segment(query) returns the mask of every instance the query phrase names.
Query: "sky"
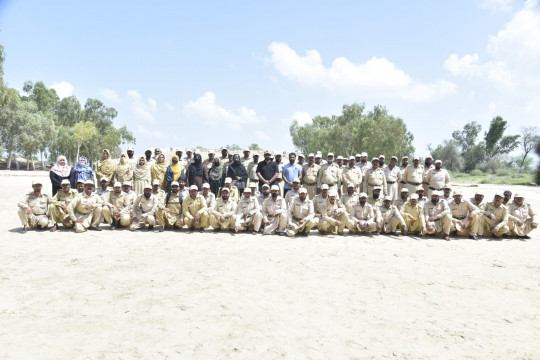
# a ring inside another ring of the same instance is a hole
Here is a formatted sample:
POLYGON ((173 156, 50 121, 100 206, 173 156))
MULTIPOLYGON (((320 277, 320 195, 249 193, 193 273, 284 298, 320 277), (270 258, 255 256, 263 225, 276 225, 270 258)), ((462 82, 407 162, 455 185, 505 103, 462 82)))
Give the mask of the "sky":
POLYGON ((60 97, 75 95, 83 103, 89 98, 97 98, 119 111, 115 126, 127 125, 136 137, 135 151, 142 153, 147 147, 180 148, 200 146, 217 149, 230 143, 245 147, 252 143, 274 151, 295 150, 289 132, 290 123, 295 119, 304 125, 316 116, 340 115, 343 104, 364 103, 369 110, 378 104, 385 106, 390 114, 402 118, 414 136, 413 144, 419 156, 427 154, 426 146, 439 144, 470 121, 479 122, 486 131, 493 116, 502 116, 509 124, 509 133, 520 134, 520 127, 540 125, 540 6, 536 0, 376 1, 142 1, 0 1, 0 43, 4 45, 6 54, 4 79, 8 86, 21 89, 25 81, 41 81, 57 90, 60 97))

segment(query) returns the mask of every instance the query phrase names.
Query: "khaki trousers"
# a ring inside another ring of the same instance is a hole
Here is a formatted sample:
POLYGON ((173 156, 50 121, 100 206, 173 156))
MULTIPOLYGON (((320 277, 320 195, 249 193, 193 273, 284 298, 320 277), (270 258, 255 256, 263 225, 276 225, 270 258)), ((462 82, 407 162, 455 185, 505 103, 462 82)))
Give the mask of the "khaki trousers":
POLYGON ((77 218, 82 218, 82 223, 75 222, 75 229, 77 233, 81 233, 86 231, 88 227, 93 226, 98 227, 101 222, 102 210, 102 206, 94 208, 94 210, 86 214, 83 214, 76 211, 74 213, 77 218))
POLYGON ((513 236, 524 236, 526 235, 534 229, 531 227, 532 223, 532 219, 531 218, 524 220, 523 225, 519 226, 517 223, 512 220, 509 220, 508 225, 509 228, 513 236))
POLYGON ((427 232, 428 234, 441 233, 441 232, 445 234, 445 235, 449 235, 450 234, 451 224, 452 224, 450 215, 448 214, 447 214, 440 219, 435 221, 426 221, 426 226, 427 232), (433 231, 429 231, 429 226, 433 227, 433 231))
POLYGON ((296 233, 301 232, 309 233, 312 228, 317 224, 317 220, 316 222, 315 219, 311 219, 301 224, 303 225, 299 225, 299 221, 293 220, 289 222, 287 230, 285 230, 288 236, 293 237, 296 233))
POLYGON ((251 226, 253 226, 254 230, 254 231, 258 232, 260 228, 263 216, 260 212, 259 212, 247 217, 245 221, 244 220, 242 216, 243 215, 237 215, 235 226, 239 223, 239 229, 241 230, 245 230, 251 226))
POLYGON ((340 220, 341 224, 340 226, 334 225, 334 224, 324 220, 321 218, 319 221, 318 226, 318 230, 320 231, 331 232, 337 231, 338 232, 343 232, 343 231, 347 224, 349 220, 349 215, 345 212, 344 212, 340 214, 336 220, 340 220))
POLYGON ((268 225, 265 224, 264 229, 264 235, 268 235, 273 233, 277 230, 282 233, 285 229, 287 224, 288 217, 286 213, 282 213, 280 214, 279 214, 274 217, 268 217, 270 224, 268 225))
POLYGON ((28 225, 30 226, 28 227, 34 228, 38 227, 46 229, 49 225, 49 221, 48 217, 44 214, 32 214, 34 213, 27 214, 25 210, 26 209, 23 209, 19 208, 18 213, 18 215, 20 219, 23 226, 28 225))
POLYGON ((124 227, 129 227, 132 219, 131 218, 131 213, 128 211, 123 211, 118 215, 113 215, 112 211, 111 210, 108 206, 103 206, 102 213, 104 219, 108 224, 112 224, 114 219, 114 221, 119 221, 120 225, 124 227))
MULTIPOLYGON (((499 224, 495 222, 495 221, 488 217, 484 215, 481 219, 481 225, 480 223, 478 234, 481 235, 485 235, 489 236, 493 235, 493 229, 499 224)), ((510 233, 510 229, 508 225, 505 225, 499 229, 499 232, 495 236, 499 236, 510 233)))
POLYGON ((376 222, 372 221, 361 220, 360 223, 353 221, 355 220, 349 219, 347 222, 347 227, 351 233, 372 233, 376 231, 376 226, 377 226, 376 222), (365 230, 361 230, 360 226, 361 224, 363 225, 367 225, 367 227, 365 230))
POLYGON ((184 217, 184 221, 185 225, 189 228, 193 226, 194 227, 198 229, 203 228, 201 229, 205 229, 209 227, 209 216, 207 212, 203 212, 200 216, 198 226, 194 226, 193 223, 192 219, 190 219, 186 217, 184 217))
POLYGON ((73 227, 74 223, 65 211, 64 212, 63 206, 59 205, 51 205, 49 208, 49 213, 52 220, 53 225, 58 224, 62 224, 66 227, 73 227))
POLYGON ((235 219, 234 215, 230 215, 230 216, 225 218, 225 222, 221 222, 219 218, 212 214, 211 216, 210 214, 210 224, 214 229, 227 230, 234 229, 235 223, 235 219))
POLYGON ((133 231, 140 229, 145 227, 145 225, 154 226, 156 225, 156 219, 155 215, 143 214, 139 222, 134 219, 130 226, 130 230, 133 231))
POLYGON ((477 235, 479 230, 479 220, 477 215, 475 215, 472 221, 468 221, 468 217, 464 219, 460 220, 453 218, 451 220, 451 226, 450 231, 456 231, 459 237, 460 236, 477 235), (463 223, 463 227, 459 222, 461 221, 463 223))

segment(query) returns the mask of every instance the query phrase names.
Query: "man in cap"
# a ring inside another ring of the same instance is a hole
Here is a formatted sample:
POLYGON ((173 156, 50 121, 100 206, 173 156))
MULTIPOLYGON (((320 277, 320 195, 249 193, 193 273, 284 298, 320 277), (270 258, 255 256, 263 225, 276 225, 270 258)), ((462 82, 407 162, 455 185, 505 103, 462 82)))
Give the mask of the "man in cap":
POLYGON ((259 156, 258 154, 254 154, 252 158, 254 160, 249 162, 246 168, 247 169, 248 177, 248 187, 252 184, 257 184, 258 187, 258 184, 259 180, 257 174, 257 168, 259 161, 259 156))
POLYGON ((316 194, 317 190, 317 176, 320 166, 315 163, 314 158, 315 155, 312 153, 308 153, 308 163, 303 166, 303 177, 302 179, 303 187, 305 187, 308 192, 309 199, 313 200, 316 194))
POLYGON ((517 193, 514 196, 514 201, 510 203, 508 207, 509 219, 508 225, 513 235, 523 239, 530 239, 529 233, 538 227, 538 221, 536 215, 531 206, 530 203, 525 202, 524 198, 521 194, 517 193))
POLYGON ((446 184, 443 189, 443 194, 441 197, 441 199, 443 199, 449 202, 453 200, 454 200, 453 194, 452 193, 452 189, 450 184, 446 184))
POLYGON ((49 214, 53 224, 53 226, 50 231, 53 232, 58 229, 58 223, 62 224, 66 227, 73 227, 74 225, 67 212, 67 207, 72 200, 79 194, 75 189, 71 189, 70 181, 67 179, 63 179, 61 183, 61 190, 56 193, 50 201, 49 210, 49 214))
POLYGON ((102 214, 105 221, 111 226, 110 229, 115 230, 120 225, 126 227, 130 227, 131 217, 131 204, 127 194, 122 191, 122 184, 119 182, 114 182, 113 191, 107 193, 103 201, 102 214))
POLYGON ((402 162, 400 166, 400 179, 398 188, 398 192, 401 193, 401 189, 405 187, 406 187, 406 183, 403 178, 403 176, 404 172, 408 165, 409 159, 409 157, 407 156, 403 156, 402 158, 402 162))
POLYGON ((309 232, 316 224, 314 220, 314 210, 313 203, 307 196, 307 189, 301 187, 298 192, 298 196, 293 198, 288 210, 288 224, 286 232, 288 236, 292 237, 298 234, 304 236, 308 236, 309 232))
POLYGON ((380 168, 384 170, 387 165, 385 163, 385 155, 380 155, 378 159, 379 159, 379 168, 380 168))
POLYGON ((373 189, 372 196, 368 198, 368 203, 372 205, 375 211, 379 208, 378 207, 382 205, 384 200, 384 196, 381 196, 382 188, 381 186, 374 186, 373 189))
POLYGON ((340 173, 339 169, 337 165, 333 163, 334 154, 330 152, 327 156, 327 163, 321 166, 318 172, 317 177, 317 185, 318 193, 320 193, 322 184, 327 184, 329 188, 329 192, 330 191, 335 189, 337 194, 338 189, 341 185, 340 173))
POLYGON ((423 186, 425 194, 429 194, 429 184, 426 180, 426 177, 429 171, 430 170, 434 168, 433 161, 433 159, 431 155, 427 155, 425 158, 424 163, 424 170, 422 186, 423 186))
POLYGON ((198 193, 198 188, 195 184, 189 187, 189 197, 183 200, 182 207, 183 208, 184 222, 188 228, 190 232, 191 232, 197 229, 202 233, 209 225, 209 216, 207 210, 206 202, 203 196, 198 193))
POLYGON ((220 161, 222 166, 225 166, 225 163, 229 161, 229 157, 228 150, 227 148, 222 148, 221 153, 220 161))
POLYGON ((351 233, 372 233, 380 230, 376 221, 376 211, 371 204, 367 202, 368 195, 364 192, 359 194, 359 201, 351 207, 350 220, 346 223, 348 228, 351 233))
POLYGON ((409 234, 415 234, 418 236, 423 236, 426 232, 426 226, 423 208, 418 204, 418 195, 415 193, 410 196, 409 202, 405 203, 402 213, 409 234))
MULTIPOLYGON (((127 195, 129 202, 130 206, 131 207, 132 207, 134 203, 137 196, 136 192, 132 190, 132 185, 131 181, 124 181, 122 184, 122 191, 127 195)), ((131 208, 130 208, 130 209, 131 212, 131 208)))
POLYGON ((86 180, 84 187, 84 192, 74 197, 67 207, 67 211, 71 219, 75 224, 75 231, 79 233, 85 232, 87 229, 91 230, 100 231, 102 230, 98 227, 102 220, 102 211, 103 201, 100 196, 92 192, 93 188, 93 184, 92 180, 86 180))
POLYGON ((424 191, 423 187, 419 187, 416 191, 416 193, 418 196, 418 203, 422 208, 428 202, 428 198, 424 196, 424 191))
MULTIPOLYGON (((208 153, 208 157, 207 159, 203 161, 203 165, 205 165, 209 171, 212 167, 215 156, 215 151, 213 150, 209 150, 208 153)), ((194 160, 190 162, 192 162, 195 160, 193 159, 191 160, 194 160)))
POLYGON ((216 196, 210 191, 210 187, 209 183, 203 183, 202 188, 202 189, 199 193, 205 200, 207 207, 207 212, 209 216, 211 215, 212 211, 215 207, 216 201, 216 196))
POLYGON ((270 198, 265 200, 262 206, 262 211, 264 226, 264 235, 268 235, 273 233, 277 230, 282 236, 287 224, 287 205, 284 198, 279 195, 280 188, 276 185, 271 186, 271 194, 270 198))
POLYGON ((503 203, 503 194, 497 191, 492 202, 488 202, 485 207, 479 229, 479 235, 491 235, 496 238, 507 237, 510 232, 508 225, 508 214, 507 207, 503 203))
POLYGON ((256 172, 259 179, 259 189, 261 192, 263 184, 267 184, 271 186, 273 185, 278 176, 280 171, 278 166, 275 162, 270 159, 272 155, 270 151, 266 150, 264 152, 264 161, 261 161, 257 166, 256 172))
MULTIPOLYGON (((364 177, 368 169, 371 169, 372 165, 373 164, 368 161, 368 155, 366 152, 362 152, 360 155, 360 162, 357 162, 355 166, 360 168, 363 177, 364 177)), ((362 191, 362 190, 363 189, 359 190, 362 191)))
POLYGON ((453 201, 448 202, 452 218, 451 229, 453 236, 459 235, 464 236, 468 235, 470 239, 478 240, 478 219, 481 211, 473 205, 468 200, 462 200, 462 193, 460 190, 456 190, 453 197, 453 201))
POLYGON ((130 146, 127 150, 128 159, 130 166, 130 170, 133 171, 133 168, 136 166, 137 160, 134 156, 134 149, 131 147, 130 146))
POLYGON ((76 183, 76 190, 78 194, 79 194, 85 191, 84 190, 85 181, 81 179, 79 179, 76 183))
MULTIPOLYGON (((474 197, 470 199, 470 201, 473 205, 481 210, 481 214, 485 209, 488 201, 484 201, 484 191, 479 189, 480 190, 477 190, 474 197)), ((483 224, 479 224, 480 227, 483 224)))
POLYGON ((379 206, 377 213, 377 228, 382 230, 383 232, 391 235, 395 235, 397 230, 398 226, 401 226, 402 235, 407 235, 407 229, 406 224, 399 210, 396 206, 392 205, 392 198, 387 195, 384 199, 383 205, 379 206))
POLYGON ((137 196, 134 203, 132 208, 131 213, 133 219, 130 228, 131 231, 135 231, 143 228, 148 224, 148 230, 151 231, 157 223, 156 218, 156 210, 159 203, 159 199, 152 194, 152 187, 150 184, 146 184, 143 189, 143 193, 137 196))
MULTIPOLYGON (((186 152, 185 162, 187 166, 194 162, 193 155, 193 151, 191 149, 187 149, 186 152)), ((207 166, 209 170, 212 164, 210 162, 210 165, 207 165, 207 166)))
POLYGON ((104 201, 105 195, 112 191, 112 188, 109 186, 110 182, 109 178, 105 176, 103 178, 102 176, 100 183, 100 187, 96 189, 95 193, 96 192, 104 201))
MULTIPOLYGON (((251 196, 257 198, 260 194, 261 193, 257 190, 258 188, 258 184, 256 183, 252 183, 248 186, 251 188, 251 196)), ((267 185, 266 183, 265 185, 267 185)))
POLYGON ((221 196, 216 202, 211 210, 210 221, 211 226, 214 228, 214 232, 218 232, 224 230, 233 231, 235 224, 235 216, 237 208, 236 202, 231 200, 229 197, 229 189, 223 188, 221 196))
POLYGON ((244 166, 247 170, 250 162, 251 162, 250 151, 248 148, 244 148, 243 153, 244 156, 241 158, 241 162, 244 166))
POLYGON ((436 160, 434 168, 428 169, 425 179, 425 183, 427 183, 429 189, 428 192, 428 197, 430 197, 433 191, 442 191, 446 185, 448 185, 450 181, 450 177, 448 172, 446 169, 442 169, 442 160, 436 160))
MULTIPOLYGON (((224 179, 224 184, 223 188, 228 188, 229 190, 230 198, 236 202, 238 202, 239 198, 239 192, 237 187, 233 185, 232 184, 232 178, 228 177, 224 179)), ((218 192, 217 196, 221 198, 221 188, 218 192)))
POLYGON ((284 197, 287 204, 289 206, 293 198, 297 196, 299 194, 299 190, 301 185, 301 182, 299 178, 296 178, 292 180, 292 189, 286 193, 285 197, 284 197))
POLYGON ((352 206, 357 203, 359 199, 358 195, 359 194, 355 192, 355 186, 353 183, 349 183, 347 187, 347 190, 341 198, 340 200, 341 204, 343 204, 346 209, 349 214, 351 211, 352 206))
POLYGON ((49 224, 49 219, 47 215, 49 208, 50 199, 48 195, 41 193, 42 187, 41 181, 35 180, 32 184, 33 191, 26 194, 23 200, 18 203, 19 210, 18 211, 18 215, 21 221, 23 227, 22 232, 26 233, 29 228, 35 228, 46 229, 49 224))
POLYGON ((282 173, 284 184, 284 195, 286 196, 288 192, 294 188, 293 180, 298 180, 298 186, 296 189, 296 193, 299 188, 303 170, 301 166, 295 163, 296 161, 296 154, 293 152, 289 154, 289 163, 283 166, 282 173))
POLYGON ((413 158, 413 164, 408 166, 403 173, 402 180, 405 182, 410 194, 415 194, 417 189, 422 187, 424 172, 424 167, 420 164, 418 155, 413 158))
POLYGON ((328 199, 325 203, 325 205, 322 210, 322 217, 318 225, 318 229, 320 233, 324 235, 328 232, 332 233, 335 229, 338 235, 345 236, 344 229, 349 219, 348 213, 343 205, 339 203, 337 191, 335 189, 328 192, 328 199))
POLYGON ((392 156, 389 165, 384 167, 384 172, 386 180, 387 186, 387 195, 391 197, 393 203, 397 199, 399 195, 398 190, 398 184, 401 180, 401 171, 397 164, 398 160, 396 156, 392 156))
POLYGON ((314 218, 317 224, 321 221, 323 213, 324 213, 325 205, 328 199, 328 195, 329 189, 327 184, 323 184, 321 187, 321 194, 316 195, 313 200, 314 210, 315 213, 314 218))
POLYGON ((510 201, 512 196, 512 192, 508 190, 505 190, 503 193, 503 205, 508 206, 508 205, 510 201))
MULTIPOLYGON (((350 155, 348 165, 343 168, 342 182, 347 188, 349 184, 354 184, 354 193, 359 193, 363 178, 362 172, 359 168, 355 166, 355 158, 350 155)), ((348 191, 348 187, 347 189, 343 189, 343 195, 348 191)))
POLYGON ((321 166, 327 162, 325 161, 323 161, 322 158, 322 154, 319 150, 315 155, 315 164, 321 166))
POLYGON ((160 154, 162 154, 162 150, 159 148, 155 148, 154 150, 154 154, 153 158, 156 162, 160 154))
POLYGON ((382 187, 383 195, 387 195, 386 191, 387 185, 385 174, 383 169, 379 168, 379 160, 376 158, 372 158, 372 168, 367 170, 365 175, 363 179, 362 191, 367 193, 369 197, 373 195, 373 187, 378 186, 382 187))
POLYGON ((450 210, 446 201, 440 201, 441 191, 433 191, 431 197, 431 201, 426 203, 424 206, 424 214, 426 221, 426 230, 428 234, 438 234, 442 233, 443 238, 448 241, 450 233, 451 223, 451 219, 450 210))
POLYGON ((165 202, 165 206, 161 214, 161 218, 157 220, 159 221, 161 226, 160 231, 163 231, 167 228, 176 228, 181 229, 184 225, 182 204, 183 200, 183 196, 180 190, 179 182, 173 181, 171 184, 171 193, 166 195, 165 202))
POLYGON ((152 181, 152 195, 158 200, 158 204, 155 212, 155 216, 157 224, 161 226, 160 231, 164 230, 163 217, 164 217, 163 212, 165 208, 165 205, 167 193, 164 190, 160 189, 160 182, 157 178, 152 181))
POLYGON ((303 170, 303 167, 305 163, 305 158, 304 154, 300 153, 298 153, 297 156, 297 164, 301 166, 303 170))
POLYGON ((401 211, 403 211, 404 206, 407 202, 409 199, 409 192, 407 187, 405 187, 401 189, 400 193, 400 197, 394 201, 394 205, 401 211))
POLYGON ((236 214, 236 218, 234 231, 237 232, 241 230, 245 230, 252 226, 253 228, 252 235, 256 235, 260 229, 262 218, 262 214, 260 210, 260 206, 258 200, 251 197, 251 189, 247 187, 244 191, 243 195, 238 204, 236 214))
MULTIPOLYGON (((270 186, 267 184, 263 184, 262 189, 262 193, 260 193, 257 197, 259 204, 261 208, 263 203, 266 199, 270 198, 270 186)), ((253 193, 253 188, 252 191, 253 193)))

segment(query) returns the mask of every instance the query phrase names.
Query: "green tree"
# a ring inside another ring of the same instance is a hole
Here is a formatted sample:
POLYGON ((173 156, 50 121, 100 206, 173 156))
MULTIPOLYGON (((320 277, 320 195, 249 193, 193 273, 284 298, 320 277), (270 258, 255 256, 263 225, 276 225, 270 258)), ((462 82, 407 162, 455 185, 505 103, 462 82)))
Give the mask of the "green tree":
POLYGON ((257 150, 259 151, 263 150, 257 143, 253 143, 248 146, 248 148, 251 150, 257 150))
POLYGON ((528 154, 533 150, 536 144, 540 143, 540 135, 537 127, 522 127, 521 130, 522 134, 520 138, 520 142, 522 153, 518 162, 519 172, 521 172, 526 162, 528 154))
POLYGON ((91 142, 97 132, 95 125, 90 121, 82 122, 82 121, 74 125, 73 130, 73 140, 77 145, 77 153, 76 157, 78 160, 81 146, 85 143, 91 142))
POLYGON ((10 169, 11 165, 11 159, 14 152, 18 150, 18 146, 22 133, 22 128, 28 120, 28 116, 27 115, 32 104, 31 102, 22 102, 17 99, 16 105, 12 106, 4 106, 0 108, 0 139, 5 150, 8 154, 7 164, 6 169, 10 169))
POLYGON ((410 154, 414 152, 414 147, 412 146, 413 136, 407 129, 406 125, 402 119, 389 114, 385 107, 378 105, 366 113, 364 104, 356 104, 344 105, 341 115, 323 116, 316 116, 311 123, 300 127, 296 119, 290 127, 290 132, 294 145, 305 154, 312 152, 320 151, 324 153, 333 152, 337 155, 353 155, 360 151, 367 151, 376 156, 381 154, 401 156, 410 154))
POLYGON ((226 145, 222 148, 227 148, 229 151, 234 150, 242 150, 242 147, 240 145, 236 144, 231 144, 233 145, 226 145))
POLYGON ((439 145, 434 149, 428 146, 428 150, 434 158, 442 161, 444 167, 452 171, 459 171, 463 168, 464 162, 463 157, 459 148, 459 143, 453 139, 448 140, 444 140, 442 144, 439 145))
POLYGON ((39 81, 34 84, 30 81, 25 82, 23 87, 23 91, 29 95, 23 96, 21 100, 28 100, 33 101, 37 104, 38 110, 45 113, 48 112, 53 113, 57 103, 59 101, 59 97, 54 89, 48 89, 42 81, 39 81))
POLYGON ((477 165, 483 162, 485 158, 485 142, 483 141, 477 143, 477 139, 482 129, 481 125, 475 122, 472 122, 465 125, 462 131, 455 131, 451 134, 453 138, 461 148, 461 152, 464 159, 463 171, 469 172, 475 169, 477 165))
POLYGON ((498 116, 493 118, 490 124, 489 130, 486 132, 484 137, 485 143, 486 158, 491 158, 497 155, 503 155, 512 152, 515 148, 519 146, 519 135, 509 135, 505 136, 504 133, 507 127, 507 122, 502 117, 498 116))

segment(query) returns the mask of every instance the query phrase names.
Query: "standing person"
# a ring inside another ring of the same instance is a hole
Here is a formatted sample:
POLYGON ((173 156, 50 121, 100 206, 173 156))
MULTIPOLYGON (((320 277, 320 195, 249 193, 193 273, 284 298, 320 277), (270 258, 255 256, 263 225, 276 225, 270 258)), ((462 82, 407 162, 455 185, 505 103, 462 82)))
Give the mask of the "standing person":
POLYGON ((400 178, 401 180, 399 181, 398 192, 401 193, 401 191, 405 186, 406 188, 406 183, 403 179, 403 176, 404 172, 408 165, 409 159, 409 157, 407 156, 403 156, 402 158, 402 162, 400 166, 400 178))
POLYGON ((327 184, 329 188, 329 191, 335 190, 336 194, 338 191, 338 189, 341 185, 341 180, 339 177, 340 174, 339 167, 333 162, 334 158, 334 153, 327 153, 327 163, 322 165, 319 170, 317 176, 317 192, 320 193, 322 184, 327 184))
POLYGON ((96 171, 96 175, 98 183, 100 183, 102 177, 107 177, 108 179, 112 179, 114 175, 116 168, 116 161, 111 158, 109 149, 104 149, 102 155, 102 159, 97 162, 96 171))
POLYGON ((249 164, 251 161, 250 155, 250 151, 248 148, 244 148, 243 153, 244 156, 243 157, 241 160, 242 163, 247 170, 249 164))
POLYGON ((199 153, 195 153, 194 158, 194 162, 188 166, 187 175, 187 180, 188 186, 196 185, 199 192, 202 188, 202 184, 208 181, 208 169, 202 162, 202 158, 199 153))
MULTIPOLYGON (((203 161, 203 165, 207 166, 208 169, 210 169, 213 165, 215 157, 215 151, 213 150, 209 150, 208 153, 208 157, 207 159, 203 161)), ((193 159, 191 157, 190 160, 188 163, 189 164, 193 163, 193 159)), ((221 160, 220 163, 221 165, 221 160)))
POLYGON ((257 168, 259 161, 259 156, 258 154, 254 154, 252 158, 254 160, 250 162, 249 163, 247 167, 246 167, 248 175, 249 182, 248 185, 249 187, 252 183, 256 183, 258 185, 259 180, 257 174, 257 168))
POLYGON ((396 156, 392 156, 389 165, 385 166, 383 170, 385 175, 387 186, 387 195, 391 197, 392 204, 399 196, 398 191, 398 184, 401 180, 401 173, 400 169, 397 165, 398 160, 396 156))
POLYGON ((88 180, 94 181, 94 175, 93 171, 89 165, 88 167, 88 162, 86 156, 80 156, 77 164, 73 170, 71 176, 70 181, 72 188, 77 188, 77 182, 81 180, 83 184, 88 180))
POLYGON ((343 186, 342 185, 343 190, 343 194, 348 193, 348 185, 352 183, 354 186, 354 192, 359 193, 363 178, 361 169, 355 166, 355 159, 352 155, 349 158, 348 166, 345 166, 343 170, 342 180, 343 186))
POLYGON ((302 179, 303 187, 305 187, 308 192, 308 196, 310 200, 313 200, 316 194, 317 190, 317 175, 321 165, 317 165, 314 161, 314 153, 309 153, 308 156, 308 163, 303 165, 303 177, 302 179))
POLYGON ((415 156, 413 159, 413 164, 407 166, 403 173, 402 180, 407 184, 402 186, 407 186, 410 195, 415 194, 418 189, 423 187, 422 186, 424 170, 423 166, 419 162, 419 157, 415 156))
POLYGON ((428 186, 428 197, 431 197, 431 194, 435 191, 441 192, 444 189, 445 185, 448 185, 450 181, 450 177, 448 171, 442 168, 442 160, 436 160, 434 168, 428 170, 425 177, 425 181, 428 186))
POLYGON ((379 167, 379 158, 373 158, 371 164, 372 162, 372 168, 367 170, 363 180, 363 192, 367 192, 368 196, 372 196, 374 187, 377 186, 381 186, 385 197, 387 194, 387 184, 385 175, 384 170, 379 167))
POLYGON ((145 158, 146 162, 148 165, 148 167, 152 167, 151 166, 155 161, 155 160, 152 156, 152 150, 153 149, 149 148, 145 151, 145 158))
POLYGON ((128 156, 126 153, 122 153, 120 159, 119 163, 116 168, 113 181, 122 183, 125 181, 131 181, 133 176, 133 168, 131 164, 128 156))
POLYGON ((186 152, 186 156, 184 160, 185 160, 186 166, 192 163, 193 161, 193 156, 192 158, 193 152, 191 149, 187 149, 186 152))
POLYGON ((220 161, 222 165, 226 165, 224 164, 229 161, 228 149, 227 148, 223 148, 221 151, 222 157, 221 155, 220 161))
POLYGON ((66 157, 62 155, 57 158, 57 163, 51 168, 50 173, 50 177, 52 185, 52 196, 55 196, 58 191, 62 188, 62 182, 65 178, 69 180, 71 173, 71 166, 67 165, 67 161, 66 157))
POLYGON ((280 191, 280 196, 283 196, 284 189, 283 180, 283 167, 284 165, 282 161, 282 157, 281 153, 279 153, 275 155, 275 161, 278 167, 279 173, 278 171, 278 176, 275 181, 276 185, 279 187, 280 191))
POLYGON ((129 162, 131 171, 133 171, 134 167, 136 166, 137 160, 134 156, 134 149, 131 147, 127 149, 128 160, 129 162))
POLYGON ((168 166, 165 162, 165 155, 162 153, 160 153, 157 158, 157 161, 151 166, 150 170, 152 183, 156 180, 160 181, 159 182, 159 188, 164 191, 167 189, 166 173, 168 166))
POLYGON ((232 184, 237 187, 240 197, 244 190, 247 185, 248 175, 247 171, 244 165, 241 163, 239 154, 233 154, 233 161, 228 168, 227 173, 227 177, 230 177, 232 180, 232 184))
POLYGON ((299 189, 301 178, 302 180, 303 172, 302 166, 296 163, 296 155, 293 151, 289 155, 289 163, 283 166, 282 174, 284 183, 284 196, 286 196, 287 192, 293 189, 293 180, 298 179, 299 181, 298 185, 298 189, 299 189))
POLYGON ((220 159, 215 159, 209 171, 209 179, 210 189, 213 194, 217 196, 218 192, 223 186, 226 175, 224 169, 221 165, 220 159))
POLYGON ((276 163, 270 160, 272 155, 270 151, 266 150, 264 152, 264 161, 261 161, 257 166, 256 172, 259 179, 259 191, 262 191, 262 185, 265 184, 272 186, 277 178, 279 173, 279 169, 276 163))
POLYGON ((171 163, 168 167, 166 171, 166 178, 167 184, 166 188, 167 194, 171 194, 171 184, 176 181, 180 183, 180 178, 185 182, 186 177, 185 174, 185 168, 179 163, 179 159, 177 155, 173 155, 171 159, 171 163))
POLYGON ((146 161, 145 157, 141 156, 134 170, 133 175, 133 188, 137 196, 138 196, 144 192, 144 185, 150 185, 151 178, 150 171, 150 167, 146 161))
POLYGON ((41 181, 33 181, 32 184, 33 191, 26 194, 24 200, 18 203, 19 210, 17 212, 23 226, 22 233, 26 233, 29 227, 34 228, 38 227, 45 230, 48 227, 49 223, 48 213, 50 200, 49 196, 41 193, 42 187, 41 181))

